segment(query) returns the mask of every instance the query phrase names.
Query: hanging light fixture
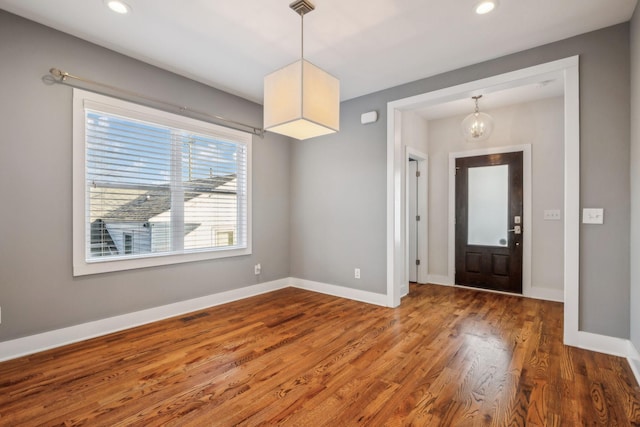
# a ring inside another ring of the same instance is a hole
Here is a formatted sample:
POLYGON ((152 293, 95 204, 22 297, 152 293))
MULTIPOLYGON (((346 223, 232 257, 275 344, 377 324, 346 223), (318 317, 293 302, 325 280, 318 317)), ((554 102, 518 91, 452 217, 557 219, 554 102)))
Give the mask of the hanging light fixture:
POLYGON ((490 135, 493 129, 493 120, 491 116, 485 113, 479 112, 478 100, 483 96, 481 95, 471 97, 475 102, 475 111, 467 116, 461 123, 462 132, 466 140, 470 142, 481 141, 487 139, 490 135))
POLYGON ((340 100, 338 79, 312 64, 304 59, 304 15, 314 10, 315 6, 309 0, 295 0, 289 7, 301 16, 301 59, 264 77, 264 124, 265 130, 289 136, 300 140, 335 132, 339 130, 339 112, 340 100))

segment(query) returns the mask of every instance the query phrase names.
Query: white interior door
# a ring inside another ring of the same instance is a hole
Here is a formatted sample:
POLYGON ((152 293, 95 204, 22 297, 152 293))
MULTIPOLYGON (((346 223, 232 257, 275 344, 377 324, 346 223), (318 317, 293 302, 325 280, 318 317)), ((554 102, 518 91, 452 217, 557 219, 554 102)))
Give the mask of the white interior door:
POLYGON ((418 216, 418 179, 417 175, 418 167, 418 162, 414 160, 410 160, 408 165, 409 169, 408 177, 408 207, 409 211, 408 218, 409 256, 409 282, 418 282, 418 264, 417 266, 419 237, 418 236, 418 224, 417 220, 418 216))

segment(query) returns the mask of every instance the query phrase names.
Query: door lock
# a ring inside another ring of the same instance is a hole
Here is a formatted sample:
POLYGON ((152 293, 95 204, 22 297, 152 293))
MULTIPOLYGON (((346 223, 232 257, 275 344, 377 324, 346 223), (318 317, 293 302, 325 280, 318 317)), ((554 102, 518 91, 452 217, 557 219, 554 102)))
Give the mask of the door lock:
POLYGON ((521 226, 517 225, 515 225, 513 229, 509 229, 508 232, 513 232, 517 235, 521 234, 522 233, 521 226))

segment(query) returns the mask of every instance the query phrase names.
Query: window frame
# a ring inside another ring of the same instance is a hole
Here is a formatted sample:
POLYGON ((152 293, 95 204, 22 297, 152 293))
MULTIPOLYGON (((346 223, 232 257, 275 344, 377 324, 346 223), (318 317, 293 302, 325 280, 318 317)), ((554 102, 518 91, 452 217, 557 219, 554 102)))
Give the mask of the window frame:
POLYGON ((73 154, 72 214, 73 232, 73 275, 77 276, 199 261, 248 255, 252 254, 252 134, 248 133, 126 101, 80 89, 73 89, 73 122, 72 126, 73 154), (87 176, 86 153, 87 149, 86 138, 86 117, 85 108, 136 120, 141 120, 205 134, 244 145, 246 149, 246 210, 237 214, 246 217, 246 245, 233 247, 229 249, 223 247, 185 253, 175 253, 147 254, 122 258, 89 259, 90 244, 86 241, 91 232, 88 218, 89 200, 86 189, 87 176))

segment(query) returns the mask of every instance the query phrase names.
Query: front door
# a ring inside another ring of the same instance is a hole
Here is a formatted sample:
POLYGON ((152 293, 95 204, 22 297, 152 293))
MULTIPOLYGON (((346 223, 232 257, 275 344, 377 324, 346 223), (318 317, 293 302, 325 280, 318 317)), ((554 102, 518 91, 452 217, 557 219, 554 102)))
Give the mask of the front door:
POLYGON ((455 283, 459 285, 470 286, 522 294, 522 258, 523 218, 523 152, 514 152, 462 158, 456 159, 456 194, 455 283))

